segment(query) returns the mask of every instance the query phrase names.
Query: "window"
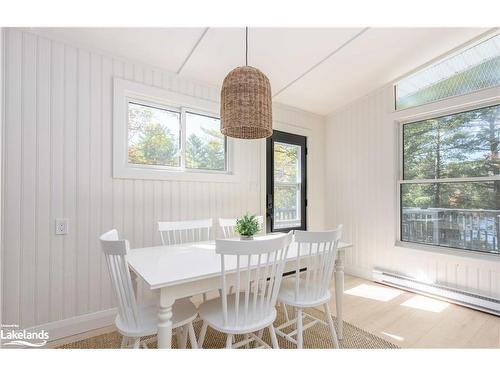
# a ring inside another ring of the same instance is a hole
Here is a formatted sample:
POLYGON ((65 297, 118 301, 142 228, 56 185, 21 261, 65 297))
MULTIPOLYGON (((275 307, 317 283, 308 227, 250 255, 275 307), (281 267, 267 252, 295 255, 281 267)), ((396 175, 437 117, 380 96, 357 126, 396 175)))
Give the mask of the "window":
POLYGON ((445 59, 399 81, 395 86, 395 109, 399 110, 439 100, 450 97, 469 93, 479 90, 500 85, 500 35, 496 35, 451 57, 445 59))
POLYGON ((113 177, 118 178, 206 181, 234 181, 235 177, 231 169, 230 154, 232 142, 220 133, 220 120, 218 116, 219 104, 214 102, 116 78, 114 82, 113 137, 113 177))
POLYGON ((220 121, 218 118, 187 112, 186 115, 186 167, 192 169, 218 170, 222 171, 226 169, 225 153, 226 147, 226 137, 220 133, 220 121))
POLYGON ((178 167, 181 165, 180 158, 180 131, 181 127, 180 120, 181 118, 180 113, 137 103, 128 102, 128 162, 132 164, 155 165, 169 167, 178 167))
POLYGON ((220 122, 218 118, 199 114, 192 112, 174 111, 154 106, 154 104, 140 104, 130 100, 128 104, 128 162, 131 164, 193 169, 226 171, 226 139, 220 132, 220 122), (185 143, 183 148, 182 135, 183 129, 185 129, 185 143), (185 153, 181 152, 185 148, 185 153))
POLYGON ((499 254, 500 215, 500 104, 459 113, 402 124, 402 180, 400 180, 400 235, 402 241, 499 254))

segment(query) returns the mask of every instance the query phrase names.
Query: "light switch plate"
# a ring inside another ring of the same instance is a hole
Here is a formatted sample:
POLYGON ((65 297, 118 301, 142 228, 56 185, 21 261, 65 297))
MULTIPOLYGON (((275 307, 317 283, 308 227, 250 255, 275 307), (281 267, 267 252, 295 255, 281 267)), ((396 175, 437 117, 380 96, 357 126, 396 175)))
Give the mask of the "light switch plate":
POLYGON ((59 218, 55 220, 55 234, 58 235, 63 235, 68 234, 68 219, 64 218, 59 218))

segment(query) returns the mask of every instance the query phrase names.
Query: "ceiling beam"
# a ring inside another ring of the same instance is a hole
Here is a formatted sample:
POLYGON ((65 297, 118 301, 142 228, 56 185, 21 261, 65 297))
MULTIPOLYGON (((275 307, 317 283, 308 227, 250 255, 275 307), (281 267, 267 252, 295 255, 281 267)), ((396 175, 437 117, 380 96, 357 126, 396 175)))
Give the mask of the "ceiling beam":
POLYGON ((286 85, 273 95, 275 97, 301 79, 327 60, 336 54, 349 44, 367 31, 370 27, 366 27, 356 34, 350 38, 340 46, 325 57, 321 60, 308 69, 296 78, 286 85))
POLYGON ((209 27, 206 27, 194 45, 184 61, 176 72, 176 74, 180 74, 182 70, 189 60, 198 46, 201 42, 205 36, 209 29, 209 27))

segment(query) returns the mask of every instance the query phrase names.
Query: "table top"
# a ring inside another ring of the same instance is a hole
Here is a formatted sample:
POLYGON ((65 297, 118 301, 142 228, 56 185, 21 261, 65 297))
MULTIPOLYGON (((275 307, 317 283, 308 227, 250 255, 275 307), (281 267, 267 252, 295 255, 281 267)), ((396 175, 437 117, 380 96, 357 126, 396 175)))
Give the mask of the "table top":
MULTIPOLYGON (((160 246, 132 249, 127 255, 127 260, 131 269, 142 279, 146 282, 151 289, 156 289, 217 276, 221 275, 221 260, 220 255, 215 253, 215 241, 211 241, 197 242, 166 246, 160 246)), ((291 243, 287 257, 288 260, 295 259, 297 250, 296 242, 291 243)), ((339 242, 339 250, 344 250, 352 246, 350 243, 339 242)), ((275 234, 256 237, 254 241, 265 239, 275 234)), ((231 270, 231 264, 226 262, 227 269, 231 270)), ((236 269, 236 263, 234 258, 234 267, 236 269)), ((236 238, 233 240, 237 241, 240 239, 236 238)))

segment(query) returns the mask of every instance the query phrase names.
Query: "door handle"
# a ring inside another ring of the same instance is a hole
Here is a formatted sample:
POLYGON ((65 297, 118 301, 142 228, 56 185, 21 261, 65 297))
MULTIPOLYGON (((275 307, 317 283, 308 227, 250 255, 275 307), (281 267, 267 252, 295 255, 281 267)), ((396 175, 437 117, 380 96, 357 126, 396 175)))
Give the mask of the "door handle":
POLYGON ((273 195, 271 194, 267 194, 267 216, 271 218, 272 218, 273 214, 273 195))

